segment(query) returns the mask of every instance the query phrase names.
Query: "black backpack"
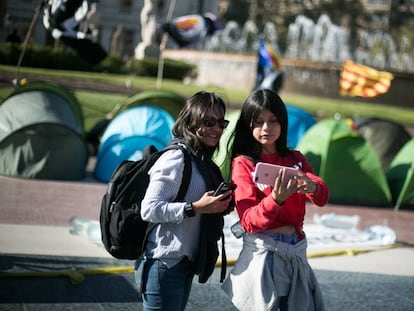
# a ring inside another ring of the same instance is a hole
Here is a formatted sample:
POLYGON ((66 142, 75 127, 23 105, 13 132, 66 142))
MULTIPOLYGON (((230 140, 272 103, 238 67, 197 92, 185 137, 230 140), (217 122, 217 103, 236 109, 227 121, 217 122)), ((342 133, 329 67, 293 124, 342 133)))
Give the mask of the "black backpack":
POLYGON ((108 183, 107 190, 102 199, 100 213, 100 222, 102 241, 106 250, 115 258, 135 260, 141 257, 146 246, 149 231, 156 225, 142 220, 140 213, 141 202, 145 194, 149 181, 148 171, 164 151, 174 149, 179 149, 183 150, 185 160, 185 164, 182 182, 177 196, 176 201, 182 200, 187 192, 191 176, 191 159, 190 155, 183 144, 171 144, 159 152, 154 146, 149 146, 145 148, 143 158, 138 161, 134 161, 126 160, 120 163, 113 173, 108 183))

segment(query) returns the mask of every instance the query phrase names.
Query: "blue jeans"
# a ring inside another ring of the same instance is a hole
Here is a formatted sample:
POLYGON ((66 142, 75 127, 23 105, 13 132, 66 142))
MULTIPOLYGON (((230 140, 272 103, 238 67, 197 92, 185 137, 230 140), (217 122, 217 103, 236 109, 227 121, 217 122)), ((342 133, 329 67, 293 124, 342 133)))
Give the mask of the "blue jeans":
POLYGON ((141 262, 137 261, 135 272, 135 276, 137 284, 142 290, 143 308, 144 311, 154 310, 183 311, 188 301, 194 275, 194 270, 193 265, 186 257, 173 267, 169 268, 158 259, 146 259, 141 262), (138 269, 139 264, 143 264, 142 275, 142 279, 138 269))
MULTIPOLYGON (((275 240, 289 244, 294 245, 300 241, 300 239, 297 233, 289 234, 284 234, 265 232, 265 234, 269 236, 275 240)), ((274 310, 284 311, 288 311, 288 307, 287 303, 288 301, 288 297, 286 296, 282 296, 280 297, 279 297, 275 307, 274 310)), ((266 263, 269 267, 270 271, 272 271, 273 263, 273 256, 270 252, 266 258, 266 263)), ((309 304, 308 311, 315 311, 313 297, 311 290, 309 287, 309 291, 310 295, 309 296, 310 300, 309 304)))

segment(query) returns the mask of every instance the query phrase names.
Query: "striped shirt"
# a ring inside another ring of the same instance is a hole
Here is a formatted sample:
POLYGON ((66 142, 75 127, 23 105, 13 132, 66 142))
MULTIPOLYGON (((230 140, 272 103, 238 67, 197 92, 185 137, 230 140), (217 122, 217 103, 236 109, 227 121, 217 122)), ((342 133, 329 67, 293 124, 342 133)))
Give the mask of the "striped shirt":
POLYGON ((187 193, 184 198, 185 202, 174 202, 179 190, 183 176, 184 166, 184 153, 180 150, 171 150, 164 153, 160 157, 149 171, 150 178, 150 182, 141 205, 141 215, 144 220, 157 224, 150 233, 147 247, 145 255, 150 258, 159 258, 169 267, 175 266, 185 255, 193 262, 196 258, 198 250, 201 216, 197 215, 194 217, 184 218, 184 209, 186 202, 192 202, 199 200, 206 191, 206 184, 195 163, 192 160, 192 175, 187 193))

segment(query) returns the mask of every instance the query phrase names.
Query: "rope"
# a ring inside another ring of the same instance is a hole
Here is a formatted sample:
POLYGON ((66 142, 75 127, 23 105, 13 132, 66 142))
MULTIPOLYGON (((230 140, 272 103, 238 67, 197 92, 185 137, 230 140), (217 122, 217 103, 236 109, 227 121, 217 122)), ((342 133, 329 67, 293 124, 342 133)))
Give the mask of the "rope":
POLYGON ((334 250, 308 253, 307 258, 325 257, 330 256, 336 256, 345 255, 352 256, 364 253, 389 249, 406 246, 402 243, 395 243, 390 245, 382 247, 377 248, 359 249, 354 249, 334 250))

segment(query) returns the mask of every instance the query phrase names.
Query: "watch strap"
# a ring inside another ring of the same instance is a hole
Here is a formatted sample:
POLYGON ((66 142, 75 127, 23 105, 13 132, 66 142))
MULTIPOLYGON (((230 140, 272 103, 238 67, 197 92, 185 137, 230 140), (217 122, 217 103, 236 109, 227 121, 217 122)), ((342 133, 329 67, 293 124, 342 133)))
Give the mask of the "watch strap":
POLYGON ((185 207, 184 208, 184 213, 185 217, 194 217, 195 215, 195 213, 192 203, 186 203, 185 207))

